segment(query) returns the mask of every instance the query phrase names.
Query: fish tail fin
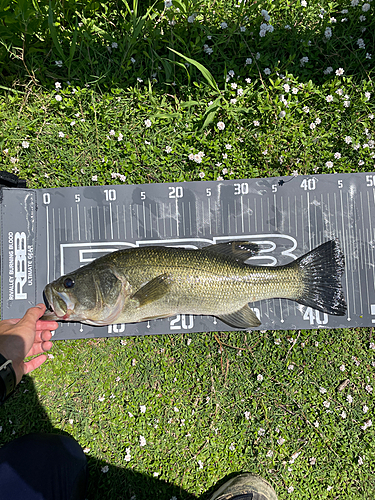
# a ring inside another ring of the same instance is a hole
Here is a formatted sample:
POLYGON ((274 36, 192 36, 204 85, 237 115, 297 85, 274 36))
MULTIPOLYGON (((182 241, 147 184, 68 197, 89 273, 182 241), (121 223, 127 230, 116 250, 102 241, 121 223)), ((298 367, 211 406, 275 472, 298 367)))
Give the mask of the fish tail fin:
POLYGON ((301 275, 303 283, 301 295, 295 300, 299 303, 328 314, 342 316, 346 314, 346 305, 342 289, 341 278, 345 268, 344 256, 339 244, 338 240, 331 240, 321 245, 308 253, 297 259, 293 264, 298 265, 301 275))

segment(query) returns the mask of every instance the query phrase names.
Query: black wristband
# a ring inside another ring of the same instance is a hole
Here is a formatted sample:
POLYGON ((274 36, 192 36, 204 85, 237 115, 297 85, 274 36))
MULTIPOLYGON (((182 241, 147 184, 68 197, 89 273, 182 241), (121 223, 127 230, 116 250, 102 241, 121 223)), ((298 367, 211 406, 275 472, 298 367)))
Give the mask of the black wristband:
POLYGON ((12 365, 12 361, 7 359, 0 353, 0 404, 2 404, 14 391, 16 387, 16 375, 12 365))

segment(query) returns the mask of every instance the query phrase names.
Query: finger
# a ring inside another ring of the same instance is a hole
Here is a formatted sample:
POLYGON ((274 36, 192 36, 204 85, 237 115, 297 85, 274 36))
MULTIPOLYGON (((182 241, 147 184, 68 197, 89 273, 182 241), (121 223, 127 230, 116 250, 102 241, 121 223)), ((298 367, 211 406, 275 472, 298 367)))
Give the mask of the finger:
POLYGON ((48 320, 38 320, 36 323, 36 330, 56 330, 59 326, 59 325, 56 321, 48 320))
POLYGON ((40 330, 38 331, 37 329, 35 337, 34 342, 39 342, 48 341, 52 338, 52 334, 50 330, 46 330, 44 328, 41 332, 40 330))
POLYGON ((27 354, 26 357, 27 357, 43 353, 50 350, 53 346, 52 342, 46 341, 48 342, 34 343, 30 350, 27 354))
POLYGON ((45 355, 41 355, 23 364, 23 373, 25 374, 29 373, 39 367, 47 360, 47 356, 45 355))
POLYGON ((34 329, 37 321, 44 313, 47 307, 43 304, 38 304, 37 306, 29 308, 26 312, 25 314, 18 323, 32 328, 34 329))

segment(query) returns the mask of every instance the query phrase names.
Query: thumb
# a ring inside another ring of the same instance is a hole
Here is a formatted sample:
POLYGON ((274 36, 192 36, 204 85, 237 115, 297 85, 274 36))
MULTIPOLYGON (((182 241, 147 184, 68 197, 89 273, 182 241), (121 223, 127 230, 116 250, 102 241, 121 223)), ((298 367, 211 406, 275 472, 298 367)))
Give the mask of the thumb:
POLYGON ((35 306, 28 309, 23 317, 18 323, 20 325, 24 325, 28 324, 34 328, 38 319, 43 316, 44 313, 46 309, 46 307, 44 304, 40 303, 35 306))

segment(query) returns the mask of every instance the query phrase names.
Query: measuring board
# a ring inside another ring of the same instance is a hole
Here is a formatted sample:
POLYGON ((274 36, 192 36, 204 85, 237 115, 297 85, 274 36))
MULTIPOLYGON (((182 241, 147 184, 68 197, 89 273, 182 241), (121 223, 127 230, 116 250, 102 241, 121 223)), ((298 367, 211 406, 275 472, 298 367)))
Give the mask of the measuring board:
MULTIPOLYGON (((258 243, 261 249, 260 254, 248 260, 250 264, 271 266, 286 264, 328 240, 338 237, 345 256, 346 264, 342 280, 348 315, 341 317, 328 315, 285 299, 270 299, 250 304, 262 322, 258 330, 370 326, 375 324, 375 173, 357 173, 239 180, 135 185, 79 187, 34 190, 3 188, 1 208, 1 285, 2 319, 21 317, 27 308, 42 301, 42 292, 46 284, 106 253, 135 246, 162 245, 196 248, 231 240, 247 240, 258 243)), ((94 327, 77 323, 62 323, 53 338, 58 339, 215 331, 233 329, 211 316, 178 315, 173 317, 145 322, 94 327)))

